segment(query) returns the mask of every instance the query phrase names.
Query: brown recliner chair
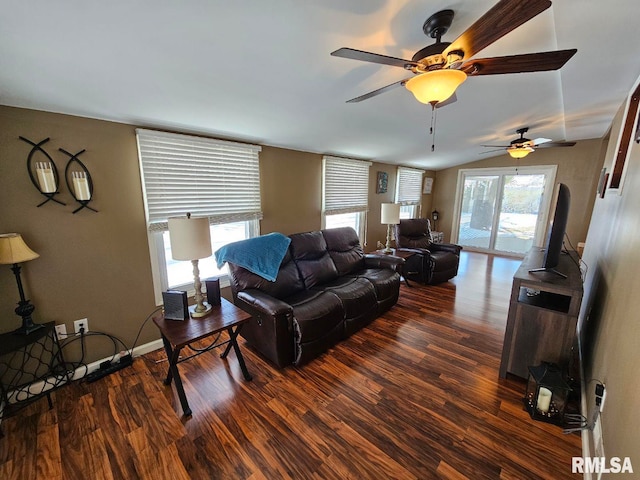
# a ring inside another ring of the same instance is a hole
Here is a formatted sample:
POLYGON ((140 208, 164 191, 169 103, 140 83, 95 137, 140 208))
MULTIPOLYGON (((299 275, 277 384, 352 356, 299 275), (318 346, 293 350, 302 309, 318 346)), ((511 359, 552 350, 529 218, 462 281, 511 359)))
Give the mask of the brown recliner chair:
POLYGON ((457 275, 459 263, 459 258, 462 247, 454 244, 446 244, 432 243, 429 219, 402 219, 399 224, 395 225, 395 233, 396 249, 404 251, 414 251, 416 255, 406 258, 403 268, 403 275, 407 279, 426 284, 436 284, 445 282, 457 275))

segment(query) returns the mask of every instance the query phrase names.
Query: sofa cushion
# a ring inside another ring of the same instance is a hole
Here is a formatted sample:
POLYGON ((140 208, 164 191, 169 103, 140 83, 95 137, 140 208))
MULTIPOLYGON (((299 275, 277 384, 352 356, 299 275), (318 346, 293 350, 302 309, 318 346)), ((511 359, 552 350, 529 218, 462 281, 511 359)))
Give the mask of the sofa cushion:
POLYGON ((228 263, 230 272, 230 279, 236 292, 254 288, 266 293, 276 298, 281 299, 301 291, 305 288, 296 265, 293 261, 289 250, 283 259, 275 282, 272 282, 245 269, 232 263, 228 263))
POLYGON ((326 229, 322 231, 330 255, 337 269, 339 275, 345 275, 364 268, 364 253, 357 234, 353 228, 349 227, 341 227, 343 228, 326 229))
POLYGON ((364 277, 341 277, 333 281, 316 288, 320 288, 324 291, 335 295, 339 298, 344 311, 345 327, 345 337, 349 336, 369 323, 374 319, 378 311, 378 305, 375 290, 372 283, 365 278, 364 277))
POLYGON ((285 299, 293 308, 294 348, 294 363, 298 365, 307 361, 337 343, 344 336, 344 313, 341 301, 336 295, 322 291, 307 290, 285 299))
POLYGON ((291 253, 303 280, 305 287, 309 289, 317 285, 332 281, 338 277, 338 272, 335 265, 328 252, 326 242, 323 235, 320 231, 309 232, 290 235, 291 241, 291 253))
MULTIPOLYGON (((372 268, 362 270, 356 274, 352 274, 351 276, 356 276, 365 279, 371 283, 375 290, 376 296, 378 303, 386 305, 390 303, 393 305, 398 299, 400 279, 400 275, 394 271, 389 269, 378 269, 372 268)), ((379 309, 378 314, 382 313, 379 309)))

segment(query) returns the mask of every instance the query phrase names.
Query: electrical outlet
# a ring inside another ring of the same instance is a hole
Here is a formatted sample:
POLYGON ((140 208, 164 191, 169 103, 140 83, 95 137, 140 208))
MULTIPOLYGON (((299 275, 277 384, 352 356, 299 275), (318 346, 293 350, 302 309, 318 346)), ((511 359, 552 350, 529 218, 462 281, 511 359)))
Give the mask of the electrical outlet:
POLYGON ((597 408, 601 413, 603 410, 604 404, 606 399, 607 393, 606 389, 605 384, 597 384, 596 387, 595 391, 596 399, 595 398, 597 408))
POLYGON ((605 404, 605 401, 607 397, 607 391, 605 387, 603 385, 603 392, 599 407, 601 412, 602 412, 605 404))
POLYGON ((60 324, 55 326, 55 328, 58 339, 63 339, 67 337, 67 333, 66 326, 65 324, 60 324))
POLYGON ((84 333, 86 333, 89 331, 88 326, 88 318, 84 318, 79 320, 74 321, 74 330, 76 334, 80 333, 80 329, 82 328, 84 329, 84 333))

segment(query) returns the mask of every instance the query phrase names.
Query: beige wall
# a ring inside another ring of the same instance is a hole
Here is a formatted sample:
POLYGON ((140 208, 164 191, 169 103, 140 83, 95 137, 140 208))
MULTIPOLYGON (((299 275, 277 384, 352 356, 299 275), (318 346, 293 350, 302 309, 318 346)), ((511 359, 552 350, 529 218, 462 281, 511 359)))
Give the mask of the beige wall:
MULTIPOLYGON (((518 161, 518 165, 522 166, 535 165, 558 165, 556 183, 561 182, 567 185, 571 193, 571 206, 567 228, 567 233, 574 246, 585 240, 593 206, 593 202, 603 158, 602 140, 586 140, 578 142, 574 147, 539 149, 525 158, 518 161)), ((438 171, 436 175, 434 206, 440 213, 439 229, 445 232, 445 240, 450 241, 457 181, 459 169, 501 167, 513 167, 516 161, 506 154, 499 156, 438 171)))
POLYGON ((322 156, 316 154, 265 146, 260 154, 260 166, 262 205, 264 218, 261 222, 261 233, 265 234, 277 231, 286 235, 298 232, 310 231, 320 229, 321 225, 322 191, 322 156))
MULTIPOLYGON (((604 198, 596 197, 590 227, 587 235, 583 260, 588 267, 584 284, 584 295, 579 321, 583 339, 583 349, 585 357, 585 378, 588 382, 587 397, 590 407, 589 417, 592 418, 594 379, 605 382, 607 391, 607 398, 602 417, 604 448, 606 456, 631 457, 635 474, 627 477, 639 478, 640 464, 640 427, 638 419, 640 408, 640 384, 638 370, 640 363, 640 322, 638 313, 640 309, 640 276, 638 270, 640 263, 640 145, 632 143, 623 187, 620 191, 607 190, 604 198)), ((608 172, 612 170, 623 113, 621 108, 613 124, 604 165, 608 172)))

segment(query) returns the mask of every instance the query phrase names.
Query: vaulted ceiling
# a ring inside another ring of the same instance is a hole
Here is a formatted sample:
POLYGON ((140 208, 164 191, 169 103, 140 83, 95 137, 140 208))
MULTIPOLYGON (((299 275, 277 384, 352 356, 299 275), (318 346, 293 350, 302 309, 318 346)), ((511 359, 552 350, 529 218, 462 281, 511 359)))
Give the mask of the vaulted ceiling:
POLYGON ((259 1, 187 0, 180 2, 153 0, 95 2, 34 0, 20 2, 0 0, 0 104, 44 110, 315 152, 437 169, 487 158, 482 143, 509 143, 519 127, 530 126, 528 136, 572 141, 603 136, 639 74, 640 4, 637 0, 554 0, 553 6, 477 54, 478 58, 574 48, 579 52, 559 71, 468 78, 457 90, 457 102, 438 110, 434 152, 429 132, 430 106, 418 103, 406 89, 398 88, 360 103, 348 104, 344 101, 407 77, 403 69, 333 57, 329 53, 342 46, 409 59, 416 51, 434 42, 421 31, 425 19, 445 7, 455 11, 455 19, 443 41, 452 41, 495 4, 497 0, 337 0, 309 1, 277 0, 259 1))

